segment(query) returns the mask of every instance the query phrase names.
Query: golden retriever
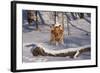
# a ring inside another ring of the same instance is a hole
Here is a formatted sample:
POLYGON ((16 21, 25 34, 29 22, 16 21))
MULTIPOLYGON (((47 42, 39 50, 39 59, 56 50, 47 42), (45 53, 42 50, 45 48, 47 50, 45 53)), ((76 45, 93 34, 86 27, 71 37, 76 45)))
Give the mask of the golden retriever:
POLYGON ((64 44, 64 40, 63 42, 64 38, 64 31, 62 26, 60 25, 54 24, 56 25, 51 26, 51 30, 50 34, 51 32, 50 43, 55 43, 57 46, 60 42, 60 44, 64 44))

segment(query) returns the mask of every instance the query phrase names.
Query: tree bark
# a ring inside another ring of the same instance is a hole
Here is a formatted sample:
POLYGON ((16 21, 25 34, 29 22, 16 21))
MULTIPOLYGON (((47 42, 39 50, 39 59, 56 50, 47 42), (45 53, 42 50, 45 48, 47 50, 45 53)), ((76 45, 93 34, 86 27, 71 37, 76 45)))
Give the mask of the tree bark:
MULTIPOLYGON (((70 48, 65 50, 66 49, 62 50, 55 50, 45 51, 47 50, 41 47, 37 46, 36 48, 32 48, 31 51, 34 57, 35 56, 47 56, 60 57, 64 57, 69 56, 70 58, 74 58, 78 57, 81 53, 86 52, 91 50, 91 48, 92 47, 88 46, 77 48, 72 48, 74 49, 70 48)), ((49 50, 49 49, 48 48, 48 50, 49 50)))
POLYGON ((36 22, 36 30, 38 30, 39 29, 38 24, 37 12, 36 10, 35 14, 36 18, 35 24, 36 22))

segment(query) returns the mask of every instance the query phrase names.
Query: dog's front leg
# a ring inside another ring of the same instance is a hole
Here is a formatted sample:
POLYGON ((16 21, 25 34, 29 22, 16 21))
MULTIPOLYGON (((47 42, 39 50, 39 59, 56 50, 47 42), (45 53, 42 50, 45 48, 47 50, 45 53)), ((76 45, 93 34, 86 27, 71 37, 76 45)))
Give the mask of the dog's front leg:
POLYGON ((58 42, 56 41, 55 40, 55 45, 58 46, 58 42))
POLYGON ((63 46, 64 44, 64 42, 62 38, 61 43, 63 46))
POLYGON ((60 40, 60 44, 64 45, 64 36, 62 35, 60 40))

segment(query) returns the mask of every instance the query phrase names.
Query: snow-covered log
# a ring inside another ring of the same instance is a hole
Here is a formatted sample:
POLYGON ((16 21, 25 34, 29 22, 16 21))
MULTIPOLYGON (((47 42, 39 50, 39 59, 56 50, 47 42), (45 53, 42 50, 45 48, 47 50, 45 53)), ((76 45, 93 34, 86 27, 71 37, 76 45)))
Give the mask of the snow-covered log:
POLYGON ((36 47, 31 49, 31 51, 34 57, 35 56, 49 56, 60 57, 64 57, 68 56, 72 58, 76 58, 77 57, 82 53, 88 51, 90 51, 91 48, 90 45, 85 45, 87 46, 84 46, 76 48, 69 48, 61 50, 53 50, 45 48, 40 46, 36 46, 36 47))

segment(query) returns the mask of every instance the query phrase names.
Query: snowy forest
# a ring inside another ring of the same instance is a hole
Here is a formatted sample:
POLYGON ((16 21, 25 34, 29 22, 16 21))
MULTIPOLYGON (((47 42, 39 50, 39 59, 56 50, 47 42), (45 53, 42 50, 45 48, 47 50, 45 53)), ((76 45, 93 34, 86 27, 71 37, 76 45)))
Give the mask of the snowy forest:
POLYGON ((40 62, 57 61, 61 61, 83 60, 91 59, 91 13, 73 12, 68 12, 52 11, 48 11, 30 10, 22 10, 22 31, 23 35, 22 39, 23 41, 22 62, 28 63, 29 62, 40 62), (56 33, 55 31, 58 31, 60 33, 58 34, 64 37, 60 37, 61 39, 61 41, 53 39, 56 36, 54 36, 52 37, 53 34, 55 35, 56 33), (55 29, 60 25, 62 26, 58 28, 63 30, 62 33, 57 30, 55 29), (52 33, 52 28, 56 30, 53 30, 55 33, 52 33), (52 43, 52 39, 53 41, 56 43, 52 43), (59 25, 57 25, 58 23, 59 25))

